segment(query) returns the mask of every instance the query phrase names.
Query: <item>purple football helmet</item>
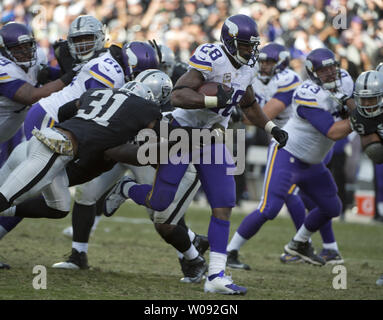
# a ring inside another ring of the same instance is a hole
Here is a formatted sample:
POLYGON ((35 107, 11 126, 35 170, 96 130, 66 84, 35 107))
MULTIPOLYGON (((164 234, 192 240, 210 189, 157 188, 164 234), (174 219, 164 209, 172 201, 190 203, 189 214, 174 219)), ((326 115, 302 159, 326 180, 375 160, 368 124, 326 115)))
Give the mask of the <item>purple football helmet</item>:
POLYGON ((256 22, 248 16, 242 14, 238 14, 229 17, 225 20, 221 30, 221 41, 229 53, 239 64, 244 65, 254 66, 258 57, 259 52, 258 47, 260 43, 260 39, 256 22), (246 57, 239 55, 238 44, 248 45, 246 46, 252 45, 252 50, 250 56, 246 57))
POLYGON ((159 63, 157 54, 155 50, 152 46, 145 42, 137 41, 133 41, 124 45, 122 49, 122 58, 124 65, 125 77, 127 81, 131 81, 141 72, 148 69, 159 69, 159 63))
POLYGON ((35 64, 37 60, 36 47, 36 43, 34 38, 32 34, 28 28, 24 25, 19 23, 13 22, 9 22, 2 27, 0 31, 0 44, 1 52, 4 56, 13 61, 18 65, 24 67, 29 68, 35 64))
POLYGON ((260 71, 258 74, 259 79, 265 83, 266 83, 276 74, 284 70, 289 64, 290 59, 290 55, 287 49, 282 45, 275 43, 269 43, 263 47, 260 51, 258 59, 260 64, 260 71), (262 63, 264 61, 272 61, 276 64, 267 72, 263 72, 262 63))
POLYGON ((321 48, 311 51, 306 58, 305 65, 306 70, 311 80, 323 88, 327 90, 336 89, 340 87, 340 74, 339 65, 335 58, 334 53, 330 50, 326 48, 321 48), (331 80, 322 81, 318 75, 318 70, 330 67, 334 67, 332 71, 330 68, 329 72, 331 72, 330 76, 331 80))

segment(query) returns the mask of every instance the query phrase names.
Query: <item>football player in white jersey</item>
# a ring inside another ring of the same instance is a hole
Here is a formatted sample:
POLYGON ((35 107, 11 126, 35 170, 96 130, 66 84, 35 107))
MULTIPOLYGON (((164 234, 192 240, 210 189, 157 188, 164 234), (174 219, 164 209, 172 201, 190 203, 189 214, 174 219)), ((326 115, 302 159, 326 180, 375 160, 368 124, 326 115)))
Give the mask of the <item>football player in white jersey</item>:
MULTIPOLYGON (((11 22, 4 25, 0 31, 0 64, 1 68, 0 77, 0 131, 1 155, 1 165, 5 161, 14 145, 19 144, 23 138, 22 125, 30 106, 42 98, 47 96, 56 91, 60 90, 71 82, 76 73, 71 70, 61 76, 59 71, 52 68, 48 68, 49 78, 54 81, 39 87, 38 78, 41 68, 47 64, 47 59, 44 53, 36 44, 34 37, 26 26, 15 22, 11 22)), ((0 239, 21 220, 17 218, 12 218, 8 219, 0 218, 0 239)))
POLYGON ((266 221, 276 217, 284 203, 290 189, 295 184, 313 200, 318 207, 309 212, 297 234, 291 242, 285 246, 285 252, 295 256, 300 256, 304 261, 318 265, 326 264, 323 258, 314 254, 314 250, 309 240, 312 233, 318 230, 329 221, 340 214, 341 206, 334 180, 329 170, 322 162, 336 141, 348 135, 351 131, 349 121, 340 117, 346 102, 349 107, 353 106, 352 94, 353 86, 353 81, 347 72, 339 69, 333 52, 325 48, 321 48, 312 51, 305 60, 306 69, 310 78, 302 83, 294 92, 292 105, 294 113, 283 128, 289 133, 289 139, 284 149, 278 150, 274 142, 268 156, 268 162, 265 175, 263 194, 262 199, 257 210, 248 216, 248 221, 251 225, 253 236, 266 221))
MULTIPOLYGON (((41 129, 45 127, 51 127, 56 122, 60 122, 60 118, 66 118, 65 109, 61 109, 62 106, 71 101, 80 97, 86 90, 94 88, 118 88, 122 87, 126 79, 130 80, 134 74, 139 73, 142 69, 142 65, 137 63, 136 56, 130 54, 125 56, 122 54, 122 50, 131 53, 131 48, 136 46, 141 48, 142 47, 152 50, 151 46, 143 42, 133 42, 127 45, 122 49, 116 46, 112 46, 108 49, 104 49, 105 36, 103 25, 95 18, 89 15, 77 17, 71 24, 68 35, 68 41, 70 52, 75 61, 83 64, 77 75, 70 84, 61 90, 45 98, 34 104, 27 114, 24 124, 25 135, 28 140, 32 137, 31 133, 34 128, 41 129)), ((17 146, 5 164, 3 170, 6 174, 14 169, 26 156, 26 141, 17 146)), ((0 218, 0 230, 3 230, 2 236, 14 228, 20 220, 13 218, 4 222, 7 224, 6 228, 1 227, 3 218, 0 218)), ((151 55, 147 55, 145 62, 145 67, 154 67, 159 63, 153 59, 156 58, 155 52, 151 55), (149 64, 146 60, 150 60, 149 64)))
MULTIPOLYGON (((95 215, 96 206, 96 202, 103 199, 102 196, 123 176, 127 169, 131 170, 135 179, 141 183, 151 184, 154 180, 155 172, 154 168, 150 166, 141 167, 126 165, 119 163, 114 168, 89 182, 81 186, 77 187, 76 192, 72 218, 73 224, 73 233, 72 252, 67 261, 53 264, 53 268, 72 269, 84 269, 88 268, 87 257, 88 243, 92 225, 92 219, 95 215)), ((191 202, 200 185, 195 169, 191 165, 181 182, 173 203, 169 207, 166 212, 161 213, 161 221, 167 221, 172 224, 181 224, 188 232, 190 239, 190 248, 184 253, 179 252, 179 257, 184 277, 180 280, 183 282, 200 282, 206 269, 195 268, 196 263, 200 261, 199 255, 204 253, 208 247, 208 243, 205 237, 196 234, 186 226, 183 220, 183 215, 191 202), (193 255, 195 252, 197 256, 193 255)), ((149 86, 152 90, 159 105, 165 105, 169 100, 172 87, 171 79, 163 72, 155 69, 149 69, 142 72, 135 77, 135 80, 143 83, 149 86)), ((143 60, 149 53, 133 46, 131 50, 130 55, 134 52, 139 62, 143 60)), ((154 223, 158 220, 157 215, 153 210, 147 209, 154 223)), ((142 67, 145 64, 141 62, 142 67)))
MULTIPOLYGON (((277 124, 282 127, 287 123, 293 112, 292 108, 293 96, 295 89, 302 83, 299 75, 288 67, 289 63, 289 53, 285 47, 276 43, 269 43, 260 50, 259 61, 259 69, 253 82, 253 87, 256 98, 262 107, 265 114, 277 124)), ((228 246, 228 256, 227 265, 232 268, 250 270, 250 266, 239 261, 238 254, 240 248, 258 231, 259 227, 253 219, 245 218, 234 235, 228 246)), ((286 199, 286 205, 297 230, 301 227, 305 217, 305 205, 299 195, 299 188, 294 185, 289 191, 286 199)), ((321 229, 324 243, 327 247, 331 244, 332 246, 336 244, 331 225, 331 222, 321 229)), ((302 261, 299 257, 283 254, 279 259, 283 262, 293 262, 302 261)), ((326 263, 344 263, 337 250, 337 254, 331 256, 331 260, 326 263)))
POLYGON ((41 66, 47 64, 47 59, 42 50, 36 46, 36 42, 31 33, 25 25, 14 22, 10 22, 3 26, 0 31, 0 65, 1 69, 0 74, 0 142, 4 142, 13 136, 23 123, 29 107, 34 103, 56 91, 60 90, 70 83, 74 75, 72 72, 66 74, 59 79, 51 82, 41 87, 37 87, 38 83, 37 77, 41 66))
MULTIPOLYGON (((211 128, 218 125, 226 128, 232 111, 239 103, 248 118, 256 125, 271 133, 283 148, 288 137, 286 133, 268 119, 254 98, 254 94, 251 85, 254 65, 258 54, 259 36, 256 23, 248 16, 239 14, 226 18, 221 31, 221 44, 203 44, 196 49, 189 61, 190 68, 187 73, 180 77, 172 93, 171 100, 172 104, 178 108, 172 112, 172 125, 187 126, 201 128, 211 128), (206 96, 196 91, 206 81, 214 81, 231 87, 231 91, 225 91, 220 84, 216 96, 206 96)), ((205 164, 202 158, 199 164, 194 164, 200 179, 201 183, 212 209, 212 214, 209 226, 208 235, 210 249, 208 275, 204 288, 205 292, 210 292, 226 294, 245 294, 247 289, 233 283, 232 278, 225 275, 226 259, 226 249, 229 233, 231 208, 235 206, 235 186, 234 177, 228 174, 235 166, 229 152, 224 144, 217 143, 213 147, 209 145, 201 148, 201 159, 204 153, 209 154, 213 151, 225 156, 225 161, 219 165, 213 158, 211 164, 205 164)), ((154 185, 140 185, 129 179, 125 178, 113 189, 111 194, 106 198, 106 214, 112 214, 123 200, 129 197, 137 203, 161 212, 167 208, 172 202, 176 193, 178 186, 188 167, 188 163, 174 164, 159 164, 154 185)), ((165 240, 182 252, 188 249, 185 244, 189 242, 187 234, 182 228, 165 223, 156 223, 157 230, 165 240)))

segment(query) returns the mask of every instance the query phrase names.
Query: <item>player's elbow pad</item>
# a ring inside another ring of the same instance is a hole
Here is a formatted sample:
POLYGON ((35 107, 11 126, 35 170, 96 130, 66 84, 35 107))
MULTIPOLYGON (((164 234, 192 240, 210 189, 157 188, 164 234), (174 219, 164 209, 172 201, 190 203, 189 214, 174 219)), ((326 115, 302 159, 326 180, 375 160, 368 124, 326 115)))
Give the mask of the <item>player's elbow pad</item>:
POLYGON ((383 162, 383 144, 379 142, 373 142, 365 146, 364 151, 367 155, 374 163, 378 164, 382 164, 383 162))

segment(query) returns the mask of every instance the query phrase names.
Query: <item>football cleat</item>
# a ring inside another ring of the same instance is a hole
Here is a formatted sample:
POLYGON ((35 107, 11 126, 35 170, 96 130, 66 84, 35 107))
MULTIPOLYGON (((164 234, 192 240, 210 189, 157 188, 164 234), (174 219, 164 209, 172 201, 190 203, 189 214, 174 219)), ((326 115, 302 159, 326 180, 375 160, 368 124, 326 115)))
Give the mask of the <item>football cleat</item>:
POLYGON ((201 256, 203 256, 206 251, 209 247, 209 243, 208 238, 207 236, 201 235, 196 234, 196 235, 193 241, 193 244, 196 248, 201 256))
POLYGON ((187 260, 184 258, 180 259, 181 267, 183 272, 185 276, 179 281, 186 283, 200 283, 204 276, 208 268, 208 266, 204 258, 200 255, 195 258, 196 259, 191 260, 187 260))
POLYGON ((214 275, 207 277, 207 278, 204 285, 204 292, 217 293, 231 295, 244 295, 247 293, 247 289, 244 287, 239 286, 233 283, 231 276, 227 276, 225 275, 223 270, 218 274, 214 275))
POLYGON ((326 264, 344 264, 344 261, 339 252, 335 250, 327 249, 322 249, 322 250, 319 254, 320 258, 321 257, 325 260, 326 264))
POLYGON ((0 269, 10 269, 10 266, 7 264, 0 262, 0 269))
POLYGON ((78 252, 76 249, 72 248, 72 252, 67 261, 63 262, 56 263, 52 265, 52 268, 61 269, 72 269, 76 270, 81 269, 89 269, 87 256, 86 252, 78 252))
POLYGON ((383 273, 377 281, 376 280, 376 285, 383 286, 383 273))
POLYGON ((124 186, 128 183, 133 183, 135 185, 136 181, 127 176, 124 176, 111 190, 109 194, 106 196, 104 206, 104 215, 108 217, 112 216, 117 210, 129 197, 124 194, 123 191, 124 186))
POLYGON ((282 253, 280 257, 280 261, 283 263, 291 264, 300 263, 304 261, 298 256, 294 256, 290 254, 286 253, 282 253))
POLYGON ((299 256, 300 257, 306 262, 315 265, 317 265, 321 266, 326 264, 325 260, 323 258, 319 256, 314 253, 314 249, 312 246, 310 242, 303 242, 292 239, 284 248, 285 252, 295 256, 299 256))
POLYGON ((237 250, 234 250, 227 252, 227 261, 226 265, 231 268, 236 269, 240 269, 249 270, 251 269, 249 265, 246 264, 239 261, 239 255, 237 250))

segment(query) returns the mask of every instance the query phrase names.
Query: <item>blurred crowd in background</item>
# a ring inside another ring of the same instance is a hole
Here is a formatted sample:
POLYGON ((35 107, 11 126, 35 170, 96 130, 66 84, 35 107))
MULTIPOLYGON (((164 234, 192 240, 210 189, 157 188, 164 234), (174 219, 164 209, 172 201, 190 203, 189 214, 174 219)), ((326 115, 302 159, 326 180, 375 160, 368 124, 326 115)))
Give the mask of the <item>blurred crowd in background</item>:
POLYGON ((53 59, 50 45, 59 38, 65 39, 71 22, 80 14, 92 14, 107 26, 107 37, 110 41, 123 42, 131 40, 142 40, 155 39, 160 43, 168 45, 175 53, 179 60, 186 61, 194 49, 201 43, 219 41, 220 31, 223 22, 226 17, 233 14, 242 13, 253 17, 259 26, 262 44, 272 41, 280 42, 290 49, 292 60, 292 67, 305 78, 305 74, 302 62, 310 51, 319 47, 326 46, 333 50, 339 59, 342 67, 348 70, 354 79, 363 71, 373 68, 383 59, 383 0, 140 0, 0 0, 1 24, 11 21, 23 22, 31 27, 39 43, 53 59))

